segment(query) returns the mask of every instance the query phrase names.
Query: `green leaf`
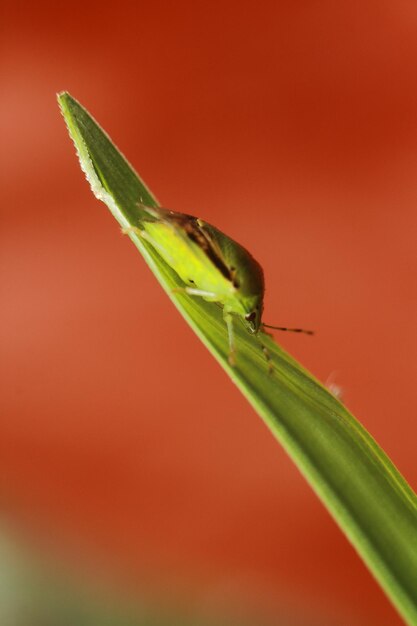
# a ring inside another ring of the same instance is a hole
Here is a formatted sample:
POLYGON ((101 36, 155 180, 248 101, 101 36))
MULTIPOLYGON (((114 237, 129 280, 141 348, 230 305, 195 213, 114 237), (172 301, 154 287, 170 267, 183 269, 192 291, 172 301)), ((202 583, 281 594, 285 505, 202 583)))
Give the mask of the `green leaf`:
MULTIPOLYGON (((171 270, 151 247, 130 231, 129 236, 140 251, 164 289, 182 315, 239 388, 289 454, 408 623, 417 625, 417 497, 385 454, 368 433, 337 399, 330 394, 318 381, 268 337, 265 341, 270 352, 275 370, 274 376, 269 375, 264 357, 255 338, 249 335, 242 325, 236 324, 237 367, 230 367, 227 358, 228 352, 227 333, 220 308, 214 304, 174 292, 173 288, 183 286, 175 272, 171 270)), ((157 201, 126 160, 86 110, 67 93, 61 93, 58 100, 81 163, 95 195, 105 203, 123 228, 139 225, 141 217, 138 201, 150 206, 157 206, 157 201)))

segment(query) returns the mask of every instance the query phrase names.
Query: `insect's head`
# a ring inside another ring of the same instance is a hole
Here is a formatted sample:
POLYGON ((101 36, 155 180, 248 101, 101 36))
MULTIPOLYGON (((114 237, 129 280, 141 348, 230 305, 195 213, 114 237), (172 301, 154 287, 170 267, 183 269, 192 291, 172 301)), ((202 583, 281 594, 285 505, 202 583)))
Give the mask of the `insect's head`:
POLYGON ((260 302, 256 302, 249 312, 245 314, 244 318, 245 324, 247 328, 250 333, 254 334, 258 332, 261 326, 262 309, 262 305, 260 302))

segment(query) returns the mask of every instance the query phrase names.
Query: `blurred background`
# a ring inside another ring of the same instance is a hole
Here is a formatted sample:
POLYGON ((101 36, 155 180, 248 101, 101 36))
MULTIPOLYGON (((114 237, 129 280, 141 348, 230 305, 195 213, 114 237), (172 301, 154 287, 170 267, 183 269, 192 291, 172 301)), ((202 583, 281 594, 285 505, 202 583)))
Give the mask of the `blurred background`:
POLYGON ((0 520, 20 543, 76 577, 157 606, 173 607, 201 624, 207 616, 229 615, 228 624, 248 623, 395 626, 402 622, 354 551, 275 440, 173 308, 129 240, 123 236, 106 207, 94 199, 82 175, 56 103, 55 92, 66 89, 92 112, 166 207, 201 216, 249 248, 264 267, 267 284, 265 322, 316 329, 315 338, 280 335, 277 340, 319 378, 341 386, 346 403, 416 489, 416 396, 417 72, 417 4, 411 1, 227 2, 169 1, 100 3, 4 2, 1 10, 1 235, 2 277, 0 469, 0 520))

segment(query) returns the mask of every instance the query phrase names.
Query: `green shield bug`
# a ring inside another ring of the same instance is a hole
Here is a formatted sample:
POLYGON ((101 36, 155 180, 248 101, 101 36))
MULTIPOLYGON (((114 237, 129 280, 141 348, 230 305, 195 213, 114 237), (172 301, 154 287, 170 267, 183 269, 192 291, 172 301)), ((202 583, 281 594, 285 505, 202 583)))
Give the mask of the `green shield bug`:
POLYGON ((199 218, 159 207, 152 208, 139 204, 140 209, 148 216, 141 220, 140 226, 128 228, 126 232, 133 231, 150 244, 163 259, 178 275, 186 286, 176 291, 183 291, 190 295, 199 297, 222 306, 224 320, 227 327, 229 347, 229 364, 235 365, 235 346, 233 326, 234 318, 241 318, 248 332, 256 336, 272 371, 269 354, 259 336, 265 328, 309 334, 313 331, 268 325, 262 322, 263 304, 265 287, 263 271, 260 265, 245 248, 216 228, 199 218))

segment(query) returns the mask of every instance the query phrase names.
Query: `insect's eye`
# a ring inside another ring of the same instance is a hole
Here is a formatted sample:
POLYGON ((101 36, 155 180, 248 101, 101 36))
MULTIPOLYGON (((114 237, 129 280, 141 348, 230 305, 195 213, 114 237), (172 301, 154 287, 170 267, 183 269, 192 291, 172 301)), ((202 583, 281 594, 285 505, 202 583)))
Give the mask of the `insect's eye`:
POLYGON ((246 320, 251 322, 255 321, 256 317, 256 311, 252 311, 251 313, 246 315, 245 318, 246 320))

